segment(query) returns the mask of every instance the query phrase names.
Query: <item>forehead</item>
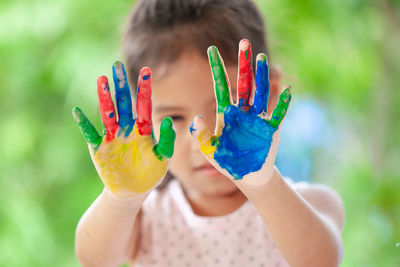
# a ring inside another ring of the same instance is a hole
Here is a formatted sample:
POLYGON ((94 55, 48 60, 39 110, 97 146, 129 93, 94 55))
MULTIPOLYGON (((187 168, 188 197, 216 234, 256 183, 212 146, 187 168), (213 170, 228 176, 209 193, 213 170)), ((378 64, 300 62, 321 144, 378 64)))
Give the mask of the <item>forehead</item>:
MULTIPOLYGON (((155 109, 160 106, 170 106, 191 107, 195 108, 201 105, 208 104, 214 100, 215 101, 212 75, 208 61, 205 56, 203 58, 195 52, 192 53, 188 52, 183 54, 180 58, 170 65, 162 65, 152 71, 153 75, 152 80, 152 95, 153 105, 155 109)), ((237 70, 236 66, 227 66, 227 72, 231 82, 232 94, 235 94, 237 70)))

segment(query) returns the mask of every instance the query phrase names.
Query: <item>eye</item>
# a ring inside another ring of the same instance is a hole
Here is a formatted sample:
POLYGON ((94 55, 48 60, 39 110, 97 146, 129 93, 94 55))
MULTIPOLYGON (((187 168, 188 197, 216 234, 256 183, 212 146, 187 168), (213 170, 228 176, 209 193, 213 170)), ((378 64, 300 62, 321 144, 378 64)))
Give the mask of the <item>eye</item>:
POLYGON ((174 122, 183 121, 184 119, 184 117, 180 115, 169 115, 170 118, 171 116, 171 118, 174 122))

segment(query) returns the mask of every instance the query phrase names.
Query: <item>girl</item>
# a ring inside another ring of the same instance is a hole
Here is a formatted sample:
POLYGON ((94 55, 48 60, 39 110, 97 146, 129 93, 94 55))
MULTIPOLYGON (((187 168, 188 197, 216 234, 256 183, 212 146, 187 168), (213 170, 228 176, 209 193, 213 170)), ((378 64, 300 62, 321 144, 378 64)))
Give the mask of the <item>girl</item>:
POLYGON ((81 218, 76 231, 76 253, 83 266, 117 266, 127 262, 141 266, 338 266, 342 255, 341 233, 344 219, 343 205, 337 194, 325 186, 302 183, 294 184, 288 179, 284 179, 274 165, 279 138, 280 127, 291 99, 291 90, 287 86, 279 95, 280 73, 276 68, 269 69, 266 55, 261 52, 266 50, 262 18, 251 0, 144 0, 138 2, 129 20, 124 40, 128 72, 136 97, 136 109, 132 108, 131 96, 126 73, 122 62, 113 64, 113 78, 115 86, 116 110, 113 105, 107 78, 101 75, 97 82, 101 115, 105 128, 104 134, 100 136, 79 108, 74 108, 73 113, 88 143, 91 158, 106 188, 81 218), (252 52, 257 52, 255 78, 253 72, 252 52), (209 65, 204 55, 209 44, 216 44, 207 49, 209 65), (154 190, 162 181, 168 168, 167 177, 158 189, 154 190), (234 61, 239 50, 238 70, 234 61), (237 84, 230 86, 229 79, 237 80, 237 84), (217 47, 227 63, 225 67, 217 47), (138 82, 132 80, 139 75, 138 82), (159 136, 158 143, 153 136, 159 136))

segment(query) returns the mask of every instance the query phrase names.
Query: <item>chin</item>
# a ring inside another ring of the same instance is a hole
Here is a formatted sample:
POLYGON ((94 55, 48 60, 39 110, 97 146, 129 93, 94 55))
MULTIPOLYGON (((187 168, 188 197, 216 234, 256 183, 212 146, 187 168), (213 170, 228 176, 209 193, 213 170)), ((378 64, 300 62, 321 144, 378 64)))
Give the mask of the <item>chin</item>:
POLYGON ((239 190, 236 186, 230 179, 225 176, 221 174, 220 175, 213 177, 199 177, 199 179, 197 179, 198 183, 198 187, 206 194, 214 196, 227 196, 231 195, 235 193, 239 190))

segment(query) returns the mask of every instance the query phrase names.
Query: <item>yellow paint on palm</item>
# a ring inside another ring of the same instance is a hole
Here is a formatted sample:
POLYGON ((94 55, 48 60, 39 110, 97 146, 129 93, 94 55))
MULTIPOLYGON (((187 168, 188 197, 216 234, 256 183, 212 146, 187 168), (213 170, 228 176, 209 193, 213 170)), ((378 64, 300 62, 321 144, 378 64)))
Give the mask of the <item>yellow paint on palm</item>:
POLYGON ((216 151, 216 147, 212 145, 212 139, 208 138, 208 134, 204 128, 199 134, 198 137, 198 139, 200 143, 200 150, 208 157, 212 159, 213 157, 214 152, 216 151))
POLYGON ((217 115, 216 128, 215 133, 217 137, 221 136, 222 134, 223 129, 225 125, 224 120, 224 112, 218 112, 217 115))
POLYGON ((95 164, 103 182, 117 197, 129 197, 138 193, 142 193, 147 191, 154 187, 165 174, 167 170, 168 164, 168 160, 161 160, 153 153, 154 139, 150 136, 140 136, 136 124, 128 137, 120 136, 116 136, 112 146, 108 146, 100 147, 94 155, 95 164))

